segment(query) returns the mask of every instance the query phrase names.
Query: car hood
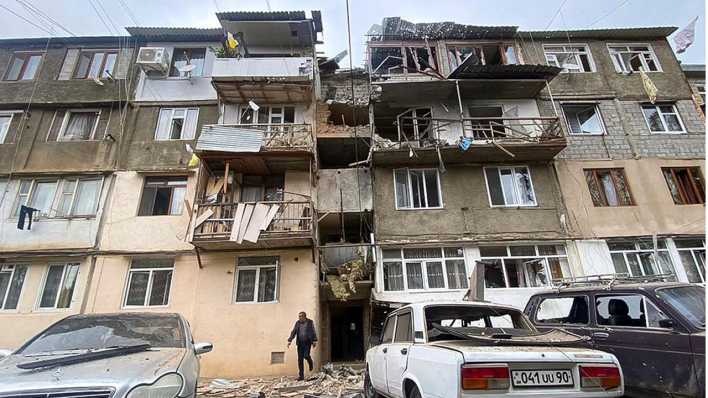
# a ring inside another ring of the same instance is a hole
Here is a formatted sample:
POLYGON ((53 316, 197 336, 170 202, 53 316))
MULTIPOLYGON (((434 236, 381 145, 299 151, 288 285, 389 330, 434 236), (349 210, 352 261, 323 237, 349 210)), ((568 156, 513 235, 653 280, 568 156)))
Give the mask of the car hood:
POLYGON ((603 352, 591 349, 546 346, 548 347, 520 346, 480 346, 471 341, 455 340, 449 341, 442 341, 431 343, 431 345, 443 347, 461 352, 466 362, 488 362, 492 361, 511 362, 574 362, 593 363, 598 362, 607 363, 616 361, 613 355, 603 352))
POLYGON ((177 370, 186 352, 185 348, 155 348, 146 351, 108 358, 46 368, 32 369, 20 369, 15 365, 36 360, 59 358, 66 355, 40 356, 26 357, 22 355, 12 355, 0 360, 0 380, 5 381, 0 384, 0 395, 6 392, 51 389, 95 387, 109 387, 116 390, 116 396, 120 396, 137 384, 149 384, 163 374, 177 370))

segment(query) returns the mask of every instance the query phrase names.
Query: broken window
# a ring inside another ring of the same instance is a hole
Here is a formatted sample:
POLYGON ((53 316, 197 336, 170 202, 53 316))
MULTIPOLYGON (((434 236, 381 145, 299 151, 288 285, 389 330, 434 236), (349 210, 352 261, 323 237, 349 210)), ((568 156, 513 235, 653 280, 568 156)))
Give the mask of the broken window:
POLYGON ((529 170, 526 166, 519 167, 484 167, 490 201, 492 206, 505 206, 509 207, 526 206, 535 206, 537 205, 529 170))
POLYGON ((171 285, 171 281, 174 269, 174 260, 170 259, 136 259, 132 261, 128 276, 128 281, 125 295, 124 306, 164 306, 168 305, 171 285))
POLYGON ((617 72, 622 72, 626 73, 637 72, 641 70, 647 71, 659 71, 659 64, 652 48, 648 45, 609 45, 608 48, 614 65, 617 72))
POLYGON ((634 204, 624 171, 621 167, 614 169, 585 169, 584 172, 594 206, 599 207, 632 206, 634 204))
POLYGON ((384 290, 389 291, 412 290, 459 289, 468 289, 468 280, 462 247, 447 247, 445 248, 422 248, 388 249, 382 251, 383 259, 384 290))
POLYGON ((2 264, 0 267, 0 310, 12 310, 17 309, 18 302, 27 271, 28 267, 27 265, 11 264, 2 264))
POLYGON ((284 185, 284 175, 276 175, 260 176, 244 175, 241 186, 240 202, 280 201, 283 201, 284 185))
POLYGON ((412 108, 399 115, 397 121, 400 132, 406 136, 404 137, 399 136, 399 141, 404 142, 407 140, 422 140, 428 138, 432 138, 430 130, 432 119, 432 112, 431 108, 412 108))
POLYGON ((469 122, 472 132, 473 139, 489 139, 495 137, 502 137, 506 135, 505 130, 505 126, 503 116, 503 106, 473 106, 468 108, 469 116, 469 122))
POLYGON ((675 204, 701 204, 705 203, 705 193, 703 181, 699 167, 680 167, 678 168, 661 168, 670 192, 675 204))
POLYGON ((594 72, 594 66, 589 49, 586 45, 544 45, 543 47, 546 60, 549 65, 555 66, 563 69, 564 74, 565 73, 594 72))
POLYGON ((406 69, 408 73, 425 72, 432 72, 433 70, 437 70, 436 53, 434 48, 430 48, 430 52, 427 47, 405 47, 406 51, 406 69))
POLYGON ((514 44, 493 44, 476 45, 472 46, 451 45, 447 47, 450 69, 454 70, 469 58, 468 65, 511 65, 519 63, 514 44))
POLYGON ((683 124, 675 105, 671 104, 658 105, 650 104, 645 104, 641 106, 647 124, 651 132, 670 133, 684 133, 683 124))
POLYGON ((240 124, 262 124, 266 125, 275 124, 290 124, 295 122, 295 107, 291 106, 260 106, 256 111, 248 105, 240 105, 239 120, 240 124))
POLYGON ((550 285, 551 281, 557 280, 571 276, 565 249, 563 245, 529 245, 525 246, 480 246, 481 263, 484 267, 485 287, 490 288, 509 288, 532 287, 542 287, 550 285))
POLYGON ((169 76, 174 77, 201 77, 203 73, 206 50, 205 48, 175 48, 173 52, 172 61, 169 73, 169 76))
POLYGON ((19 52, 13 54, 12 59, 5 75, 4 80, 12 81, 19 80, 33 80, 38 70, 43 58, 43 53, 29 52, 19 52))
POLYGON ((187 177, 146 177, 141 199, 138 216, 178 215, 182 214, 183 204, 185 197, 187 182, 187 177))
POLYGON ((69 308, 71 303, 79 269, 79 263, 72 264, 50 264, 44 280, 44 285, 39 305, 39 308, 69 308))
POLYGON ((705 240, 701 238, 674 238, 674 241, 689 282, 694 283, 705 283, 706 279, 705 266, 706 253, 705 240))
POLYGON ((278 266, 278 257, 239 257, 236 275, 236 283, 235 302, 273 302, 277 300, 278 266))
POLYGON ((10 128, 13 118, 14 112, 8 112, 6 113, 0 112, 0 144, 8 143, 12 141, 9 137, 11 137, 9 134, 10 128))
POLYGON ((371 73, 374 75, 385 75, 385 76, 405 73, 403 51, 402 47, 370 47, 370 60, 371 73))
POLYGON ((535 315, 537 322, 541 324, 566 325, 584 325, 589 323, 589 308, 587 296, 575 296, 573 297, 550 297, 542 300, 535 315))
POLYGON ((442 208, 441 192, 439 182, 438 169, 406 169, 394 169, 394 179, 396 202, 396 209, 419 209, 442 208))
POLYGON ((118 50, 102 50, 98 51, 82 51, 79 57, 79 61, 76 66, 73 77, 76 79, 95 79, 112 77, 114 68, 118 54, 118 50))
POLYGON ((70 110, 65 113, 58 140, 61 141, 78 141, 94 139, 95 131, 98 124, 100 114, 100 110, 70 110))
POLYGON ((161 108, 155 134, 155 140, 191 140, 195 138, 197 126, 198 115, 199 111, 198 108, 161 108))
POLYGON ((607 242, 616 273, 637 277, 655 275, 674 275, 673 265, 665 240, 661 239, 657 240, 657 245, 656 252, 658 256, 658 261, 654 254, 654 246, 651 239, 639 239, 635 240, 619 239, 607 240, 607 242))
POLYGON ((580 135, 600 135, 604 134, 604 127, 601 119, 599 110, 597 104, 563 104, 562 107, 568 126, 569 134, 580 135))

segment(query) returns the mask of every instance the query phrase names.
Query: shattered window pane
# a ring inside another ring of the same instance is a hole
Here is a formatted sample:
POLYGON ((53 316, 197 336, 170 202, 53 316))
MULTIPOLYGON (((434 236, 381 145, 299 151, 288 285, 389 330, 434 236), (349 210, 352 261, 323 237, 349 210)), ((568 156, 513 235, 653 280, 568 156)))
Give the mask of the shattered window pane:
POLYGON ((623 72, 627 73, 632 72, 638 72, 643 69, 645 71, 658 71, 658 65, 654 54, 652 50, 649 46, 610 46, 609 50, 616 68, 617 72, 623 72))
POLYGON ((437 69, 435 48, 431 48, 429 52, 426 47, 406 47, 406 65, 408 73, 425 72, 430 72, 437 69))
POLYGON ((450 65, 450 69, 453 70, 460 66, 468 57, 472 57, 469 62, 470 65, 482 65, 482 53, 480 48, 474 47, 450 46, 448 48, 448 57, 450 65))
POLYGON ((628 274, 629 272, 625 258, 623 254, 621 253, 612 253, 611 256, 614 266, 616 274, 617 273, 624 273, 628 274))
POLYGON ((517 182, 519 197, 519 202, 524 205, 535 205, 535 197, 531 183, 528 169, 525 167, 516 167, 515 172, 517 182))
POLYGON ((572 134, 591 134, 600 135, 604 133, 603 127, 597 107, 595 104, 565 104, 562 106, 565 117, 568 123, 570 132, 572 134))
POLYGON ((401 47, 370 47, 371 61, 371 73, 377 75, 392 75, 404 73, 403 54, 402 56, 401 47))
POLYGON ((587 296, 577 296, 575 297, 555 297, 544 299, 539 305, 536 315, 536 321, 540 323, 549 324, 587 324, 589 321, 589 308, 587 296))
POLYGON ((437 170, 413 169, 395 169, 394 174, 397 204, 397 209, 408 208, 436 208, 440 207, 442 203, 439 190, 437 176, 437 170))
POLYGON ((702 175, 698 167, 693 168, 663 168, 662 170, 673 199, 676 204, 701 204, 705 202, 705 195, 702 175))
POLYGON ((502 269, 502 260, 494 260, 490 261, 484 261, 484 270, 485 288, 505 288, 506 286, 504 276, 504 272, 502 269))
POLYGON ((645 315, 643 309, 643 297, 639 295, 625 295, 623 296, 605 296, 596 298, 596 315, 598 325, 633 327, 646 327, 645 315))

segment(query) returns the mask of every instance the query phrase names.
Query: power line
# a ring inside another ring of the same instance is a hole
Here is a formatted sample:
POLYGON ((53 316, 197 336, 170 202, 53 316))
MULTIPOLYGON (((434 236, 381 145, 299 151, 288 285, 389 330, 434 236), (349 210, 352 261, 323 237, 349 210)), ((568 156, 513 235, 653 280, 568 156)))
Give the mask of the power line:
POLYGON ((95 5, 92 0, 88 0, 88 2, 91 6, 100 20, 109 32, 109 33, 114 34, 109 25, 101 14, 98 9, 95 5))
POLYGON ((16 0, 20 5, 32 14, 33 14, 39 19, 43 19, 50 25, 54 25, 67 33, 72 36, 77 36, 62 24, 34 5, 27 0, 16 0))
POLYGON ((116 35, 120 35, 120 32, 121 28, 119 28, 109 13, 105 9, 101 0, 95 0, 95 1, 102 11, 113 28, 114 31, 116 35))
POLYGON ((617 5, 617 6, 606 13, 599 17, 587 26, 588 28, 593 26, 605 18, 609 16, 615 12, 620 8, 626 4, 631 0, 625 0, 621 2, 617 5))
POLYGON ((17 13, 11 9, 1 4, 0 3, 0 8, 4 9, 29 24, 39 29, 52 36, 54 35, 54 33, 43 27, 37 24, 21 15, 17 13))
POLYGON ((131 22, 137 26, 141 25, 138 19, 132 11, 128 4, 123 0, 119 0, 120 5, 121 5, 131 21, 131 22))
POLYGON ((548 23, 544 29, 544 31, 548 29, 555 20, 560 13, 562 9, 562 8, 567 1, 568 0, 563 0, 559 6, 556 12, 548 23))

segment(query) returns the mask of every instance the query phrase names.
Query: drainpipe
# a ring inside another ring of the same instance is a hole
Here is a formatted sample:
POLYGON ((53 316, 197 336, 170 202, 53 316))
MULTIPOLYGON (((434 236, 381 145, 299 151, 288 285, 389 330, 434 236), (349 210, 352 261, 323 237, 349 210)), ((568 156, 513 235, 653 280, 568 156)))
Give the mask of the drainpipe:
POLYGON ((464 113, 463 106, 461 98, 461 94, 459 84, 459 80, 455 80, 457 99, 458 99, 458 103, 460 114, 460 121, 462 129, 462 134, 463 138, 465 136, 464 131, 464 113))

